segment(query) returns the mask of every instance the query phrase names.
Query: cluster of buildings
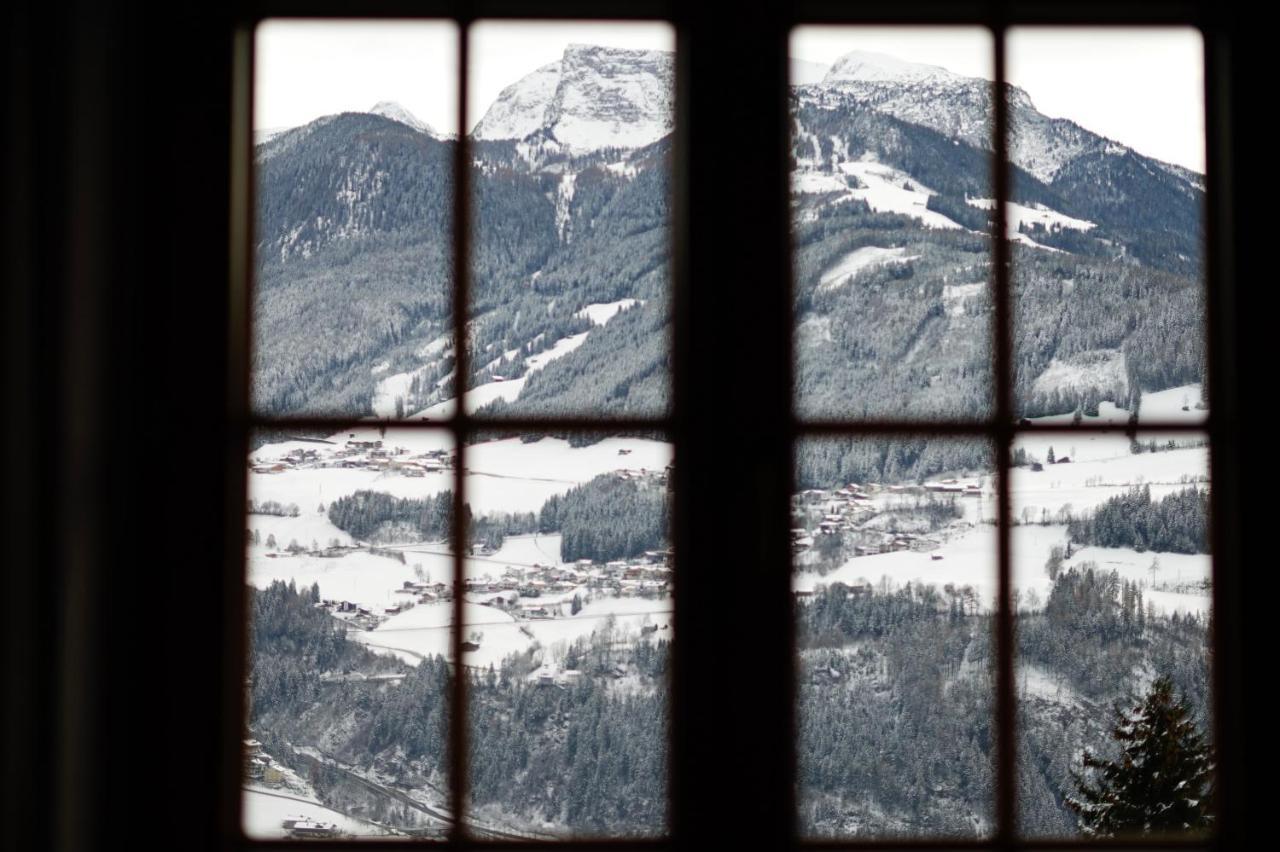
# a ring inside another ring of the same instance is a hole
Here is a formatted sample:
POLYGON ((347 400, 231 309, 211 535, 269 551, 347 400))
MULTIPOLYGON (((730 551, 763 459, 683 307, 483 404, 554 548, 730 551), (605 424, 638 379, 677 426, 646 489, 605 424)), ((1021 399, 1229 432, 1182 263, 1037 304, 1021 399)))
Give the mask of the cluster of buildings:
POLYGON ((243 741, 244 770, 244 778, 263 784, 275 787, 282 786, 286 779, 285 769, 263 750, 262 743, 254 739, 250 738, 243 741))
POLYGON ((439 449, 416 454, 403 447, 387 447, 382 440, 357 440, 353 434, 343 445, 328 441, 318 442, 316 448, 294 448, 285 455, 273 461, 261 460, 251 463, 252 472, 267 474, 282 473, 294 469, 325 468, 363 469, 396 473, 403 476, 420 477, 450 469, 454 463, 450 451, 439 449))
POLYGON ((980 484, 950 478, 928 483, 884 486, 878 483, 863 485, 854 483, 835 489, 810 489, 799 492, 793 499, 793 510, 797 515, 819 507, 824 514, 812 531, 799 527, 790 530, 793 554, 803 553, 814 546, 817 537, 843 533, 856 534, 859 543, 854 547, 854 555, 863 556, 904 550, 927 551, 936 549, 942 542, 935 536, 898 532, 866 528, 866 521, 885 510, 883 500, 877 501, 877 496, 923 496, 933 494, 980 497, 984 494, 980 484))
MULTIPOLYGON (((618 560, 600 564, 586 558, 572 564, 519 566, 506 566, 499 577, 470 577, 465 580, 464 593, 472 602, 501 609, 523 619, 549 619, 571 614, 572 597, 584 589, 619 596, 661 598, 670 594, 674 574, 672 549, 647 551, 641 560, 618 560)), ((364 631, 374 629, 387 619, 418 605, 452 600, 455 592, 452 583, 405 580, 393 593, 398 600, 385 606, 374 607, 346 600, 324 599, 313 605, 364 631)))
MULTIPOLYGON (((660 470, 652 470, 644 468, 634 469, 621 469, 614 472, 616 476, 625 480, 636 481, 644 485, 655 486, 666 486, 673 472, 674 463, 670 463, 660 470)), ((632 452, 628 449, 619 449, 619 455, 626 455, 632 452)))
POLYGON ((623 596, 661 598, 670 593, 674 570, 671 564, 672 552, 668 550, 646 552, 642 561, 618 560, 600 564, 586 558, 571 564, 557 565, 507 566, 500 577, 469 578, 466 582, 466 591, 476 602, 510 611, 520 616, 533 619, 550 618, 570 614, 567 610, 572 604, 571 594, 583 589, 623 596))

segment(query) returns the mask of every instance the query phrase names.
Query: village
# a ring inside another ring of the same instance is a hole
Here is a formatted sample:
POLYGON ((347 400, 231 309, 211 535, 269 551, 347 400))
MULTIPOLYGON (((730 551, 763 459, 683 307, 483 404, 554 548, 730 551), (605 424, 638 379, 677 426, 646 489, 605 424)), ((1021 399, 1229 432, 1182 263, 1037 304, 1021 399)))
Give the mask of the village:
POLYGON ((792 552, 798 557, 815 547, 823 536, 840 536, 846 543, 855 541, 849 556, 868 556, 906 550, 921 552, 935 551, 950 536, 973 527, 965 511, 956 510, 954 518, 943 524, 907 521, 873 524, 872 520, 891 511, 908 516, 915 510, 946 507, 946 498, 967 497, 982 499, 990 496, 980 481, 963 482, 954 478, 921 484, 885 485, 852 483, 836 489, 808 489, 795 494, 792 499, 792 515, 797 525, 791 530, 792 552))
POLYGON ((358 440, 352 432, 344 443, 340 444, 332 440, 305 439, 307 443, 316 443, 316 448, 295 447, 275 460, 250 460, 250 469, 257 474, 279 474, 294 470, 328 468, 361 469, 393 473, 410 477, 420 477, 449 470, 453 467, 453 455, 446 450, 438 449, 415 453, 404 447, 385 447, 383 440, 358 440))
MULTIPOLYGON (((546 620, 573 615, 588 600, 601 597, 664 598, 670 594, 674 570, 672 549, 645 551, 640 560, 616 560, 601 564, 585 559, 569 564, 506 565, 496 579, 492 574, 466 577, 463 595, 468 602, 501 610, 517 621, 546 620)), ((384 607, 375 608, 348 600, 324 599, 314 605, 348 624, 362 630, 373 630, 389 618, 407 611, 418 605, 453 601, 457 585, 440 581, 405 580, 392 594, 400 599, 384 607)), ((336 549, 345 552, 359 547, 336 549)), ((311 556, 330 554, 326 551, 311 556)))

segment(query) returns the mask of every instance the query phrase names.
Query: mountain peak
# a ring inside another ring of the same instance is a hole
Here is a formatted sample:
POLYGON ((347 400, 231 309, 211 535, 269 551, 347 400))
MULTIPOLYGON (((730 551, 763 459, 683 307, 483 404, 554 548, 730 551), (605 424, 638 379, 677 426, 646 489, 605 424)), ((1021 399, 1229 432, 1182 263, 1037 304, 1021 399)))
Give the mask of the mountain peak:
POLYGON ((826 85, 845 82, 881 82, 918 83, 928 81, 960 81, 966 78, 939 66, 912 62, 887 54, 863 50, 855 50, 840 57, 832 66, 823 81, 826 85))
POLYGON ((650 144, 670 132, 674 124, 673 97, 674 54, 656 50, 641 50, 574 43, 565 47, 560 60, 541 67, 505 88, 472 131, 476 139, 523 139, 538 133, 578 154, 609 147, 634 148, 650 144))
POLYGON ((414 114, 397 102, 393 101, 380 101, 369 110, 370 114, 378 115, 401 123, 421 132, 434 136, 440 135, 431 126, 417 118, 414 114))

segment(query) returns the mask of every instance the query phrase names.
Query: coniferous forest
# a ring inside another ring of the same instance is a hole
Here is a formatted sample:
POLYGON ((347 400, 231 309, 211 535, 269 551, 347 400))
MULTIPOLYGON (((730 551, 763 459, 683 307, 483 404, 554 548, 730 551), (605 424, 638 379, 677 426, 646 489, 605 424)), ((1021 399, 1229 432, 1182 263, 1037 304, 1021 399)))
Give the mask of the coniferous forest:
POLYGON ((1207 489, 1191 488, 1167 495, 1158 501, 1152 499, 1149 484, 1109 499, 1088 516, 1072 521, 1069 526, 1069 534, 1074 541, 1084 544, 1178 553, 1208 553, 1209 494, 1207 489))
MULTIPOLYGON (((567 650, 566 662, 583 676, 567 687, 543 684, 529 677, 536 667, 527 653, 508 657, 501 665, 470 671, 471 805, 493 820, 538 825, 548 820, 582 834, 644 835, 659 832, 666 818, 667 641, 639 641, 622 647, 612 622, 606 619, 592 636, 576 641, 567 650)), ((331 617, 313 607, 315 593, 278 583, 252 593, 250 728, 261 735, 277 759, 310 775, 318 793, 336 806, 352 807, 344 787, 332 774, 311 772, 312 762, 292 749, 307 746, 352 767, 381 769, 408 784, 424 784, 444 789, 452 668, 439 657, 427 657, 415 667, 370 652, 348 638, 331 617), (408 671, 399 685, 371 685, 364 681, 326 682, 325 675, 352 672, 408 671)))
MULTIPOLYGON (((911 585, 895 590, 856 590, 835 582, 796 607, 800 656, 798 757, 802 830, 811 836, 975 836, 991 830, 992 818, 994 660, 991 649, 993 624, 989 614, 969 612, 954 591, 911 585)), ((1208 731, 1207 624, 1194 617, 1148 615, 1136 588, 1085 564, 1060 573, 1044 611, 1022 612, 1017 619, 1019 711, 1018 789, 1021 824, 1030 837, 1075 834, 1076 820, 1065 802, 1074 792, 1074 757, 1083 744, 1103 754, 1110 749, 1111 702, 1140 687, 1147 671, 1166 675, 1188 699, 1201 731, 1208 731)))

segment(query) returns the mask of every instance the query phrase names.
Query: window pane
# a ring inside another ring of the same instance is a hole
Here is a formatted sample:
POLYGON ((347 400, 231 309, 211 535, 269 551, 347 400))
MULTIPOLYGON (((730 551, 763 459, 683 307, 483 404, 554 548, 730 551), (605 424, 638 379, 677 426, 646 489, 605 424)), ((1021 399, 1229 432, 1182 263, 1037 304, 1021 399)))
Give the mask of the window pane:
POLYGON ((453 481, 453 440, 447 431, 382 429, 363 425, 320 439, 258 433, 251 453, 246 524, 250 623, 247 748, 244 784, 244 828, 252 837, 313 836, 443 836, 451 818, 447 792, 448 699, 450 686, 453 561, 449 544, 453 481))
POLYGON ((451 366, 452 173, 457 119, 457 28, 452 22, 269 20, 256 29, 254 151, 256 198, 255 284, 252 296, 252 409, 261 415, 405 416, 438 401, 446 394, 451 366))
POLYGON ((646 438, 575 435, 570 439, 527 435, 472 445, 468 450, 470 523, 465 635, 470 729, 468 822, 476 833, 529 838, 655 836, 667 831, 668 661, 672 630, 672 567, 668 526, 671 444, 646 438))
POLYGON ((674 29, 666 23, 532 22, 482 21, 471 28, 469 115, 473 145, 474 228, 469 329, 471 352, 468 407, 487 415, 592 413, 662 415, 668 406, 670 331, 670 160, 674 112, 674 29))
POLYGON ((992 452, 986 442, 906 436, 884 439, 810 439, 797 445, 797 491, 793 500, 793 541, 798 653, 799 798, 801 834, 814 838, 988 837, 993 833, 994 688, 993 612, 997 579, 995 489, 992 452))
POLYGON ((1140 413, 1147 419, 1197 408, 1205 390, 1205 296, 1203 283, 1204 193, 1203 47, 1200 33, 1191 28, 1016 28, 1009 33, 1011 204, 1008 213, 1016 304, 1015 401, 1022 415, 1095 414, 1110 404, 1131 412, 1141 399, 1156 406, 1140 413), (1168 392, 1173 399, 1151 400, 1154 392, 1168 392))
POLYGON ((1019 703, 1019 817, 1021 833, 1035 837, 1139 833, 1145 821, 1158 833, 1183 833, 1183 823, 1203 828, 1212 777, 1196 772, 1195 738, 1210 744, 1209 636, 1211 560, 1208 550, 1208 448, 1205 434, 1138 432, 1133 441, 1120 433, 1063 433, 1025 436, 1017 442, 1011 481, 1015 527, 1012 541, 1016 590, 1018 650, 1015 684, 1019 703), (1123 744, 1115 738, 1117 703, 1129 716, 1142 703, 1154 716, 1153 683, 1168 676, 1173 690, 1163 714, 1184 698, 1189 715, 1180 736, 1150 736, 1145 721, 1136 727, 1137 739, 1123 744), (1084 749, 1103 761, 1120 761, 1123 748, 1135 748, 1134 768, 1123 772, 1113 785, 1082 765, 1084 749), (1086 773, 1086 785, 1101 785, 1109 794, 1095 803, 1071 773, 1086 773), (1096 806, 1079 813, 1068 804, 1071 798, 1096 806))
POLYGON ((796 390, 800 414, 820 418, 978 419, 990 414, 991 396, 991 182, 993 45, 989 31, 979 28, 911 28, 806 26, 793 29, 790 46, 792 61, 792 205, 795 276, 796 390))

